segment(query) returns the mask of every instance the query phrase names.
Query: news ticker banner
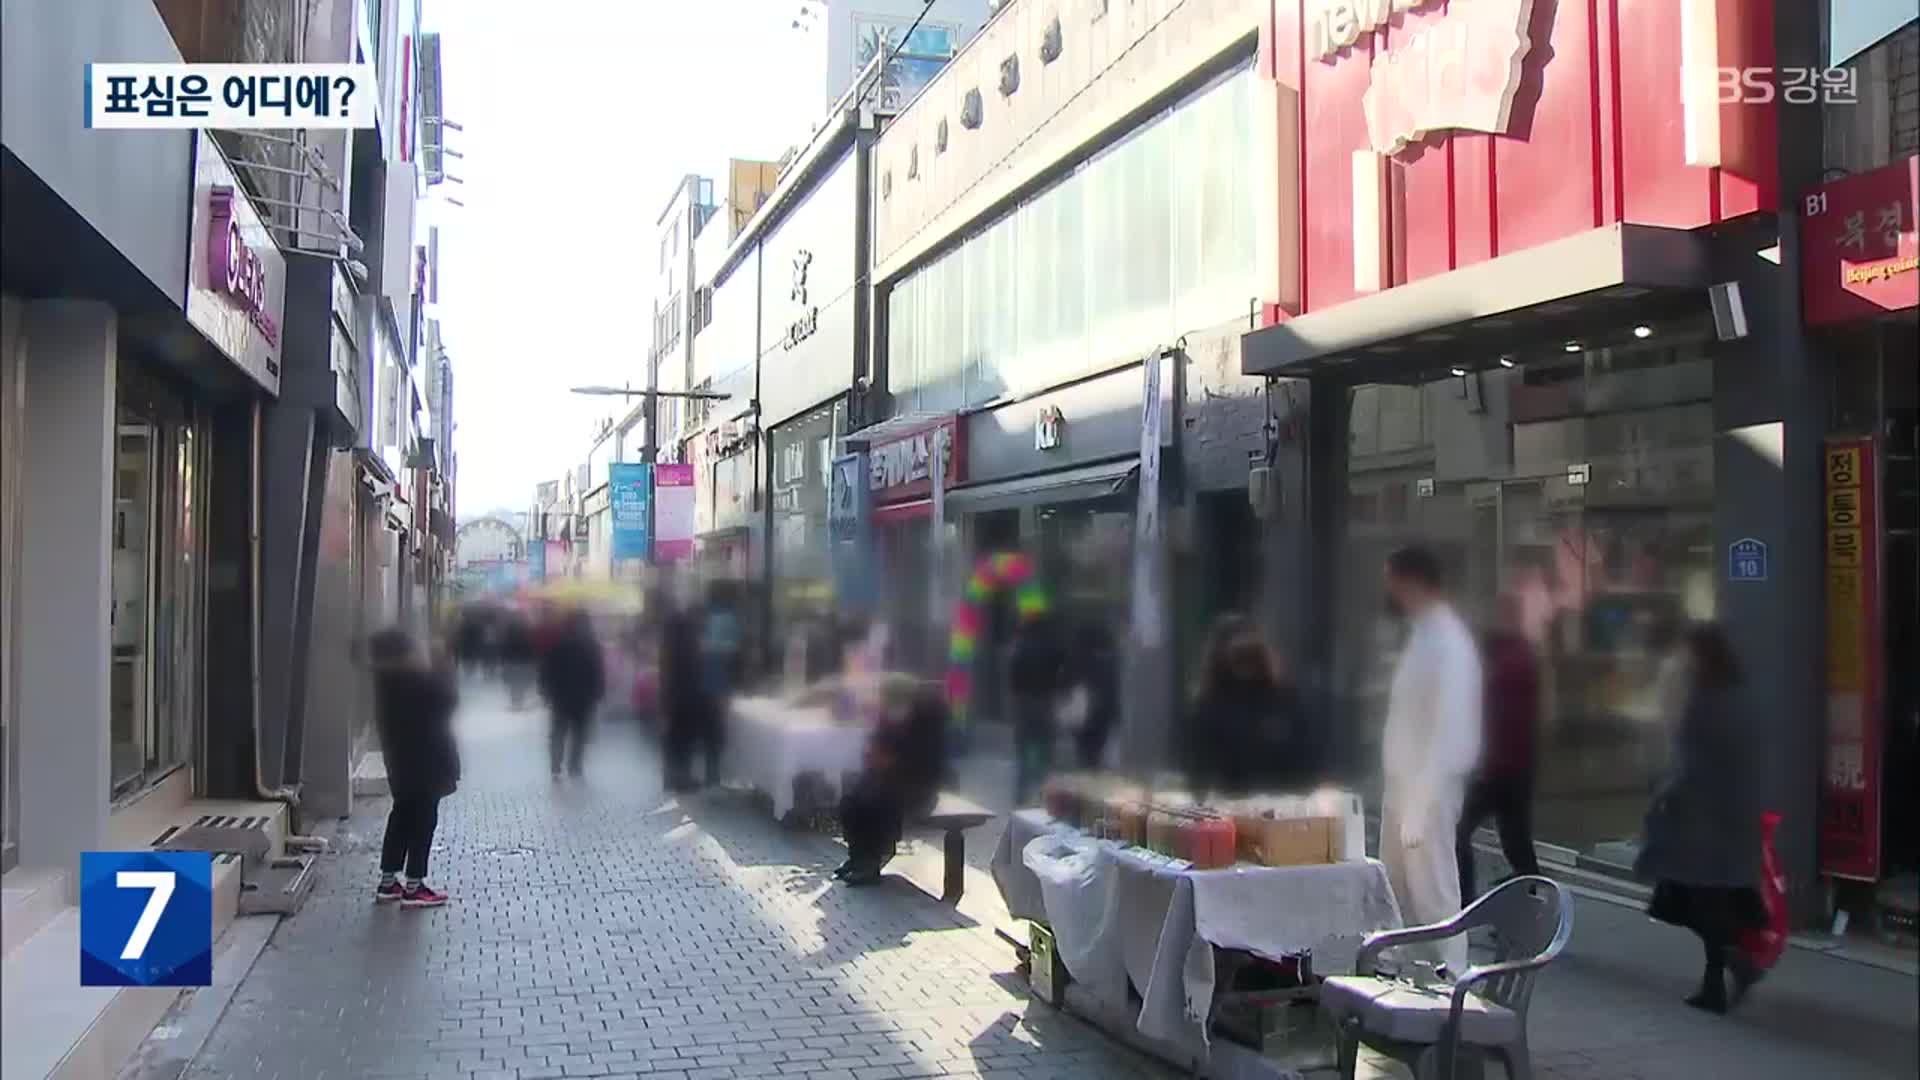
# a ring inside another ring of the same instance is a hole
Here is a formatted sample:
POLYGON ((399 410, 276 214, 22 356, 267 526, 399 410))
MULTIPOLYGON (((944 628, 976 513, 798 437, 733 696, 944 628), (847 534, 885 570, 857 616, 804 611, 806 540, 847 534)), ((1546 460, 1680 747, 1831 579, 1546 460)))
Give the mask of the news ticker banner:
POLYGON ((198 64, 96 63, 85 65, 85 126, 92 129, 351 129, 375 127, 379 97, 374 66, 367 64, 198 64))

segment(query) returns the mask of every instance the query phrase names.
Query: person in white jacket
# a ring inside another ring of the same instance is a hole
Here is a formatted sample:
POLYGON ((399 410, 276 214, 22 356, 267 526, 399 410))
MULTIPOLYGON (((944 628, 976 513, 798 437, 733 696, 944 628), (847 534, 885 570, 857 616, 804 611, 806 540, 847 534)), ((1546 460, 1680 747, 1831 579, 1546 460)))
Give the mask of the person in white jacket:
MULTIPOLYGON (((1392 553, 1386 564, 1386 586, 1389 611, 1410 621, 1409 636, 1392 676, 1383 741, 1384 790, 1379 851, 1408 926, 1445 922, 1461 910, 1460 881, 1454 841, 1467 785, 1479 762, 1482 727, 1482 670, 1474 636, 1446 598, 1440 564, 1429 550, 1411 546, 1392 553)), ((1459 935, 1429 950, 1432 959, 1456 977, 1467 969, 1468 941, 1459 935)))

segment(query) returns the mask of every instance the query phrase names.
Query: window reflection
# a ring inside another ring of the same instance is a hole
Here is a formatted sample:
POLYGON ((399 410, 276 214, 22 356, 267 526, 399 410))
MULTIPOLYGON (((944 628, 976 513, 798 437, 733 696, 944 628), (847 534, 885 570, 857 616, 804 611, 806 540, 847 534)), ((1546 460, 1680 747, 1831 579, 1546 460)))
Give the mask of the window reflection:
POLYGON ((950 411, 988 400, 1005 391, 1038 388, 1137 352, 1146 343, 1164 341, 1244 314, 1258 289, 1256 199, 1243 147, 1263 144, 1254 124, 1253 94, 1259 83, 1245 67, 1200 90, 948 252, 893 285, 888 295, 888 382, 900 413, 950 411))
POLYGON ((1432 547, 1445 562, 1462 616, 1485 628, 1503 595, 1512 595, 1542 662, 1542 719, 1536 797, 1537 837, 1603 860, 1627 860, 1669 743, 1661 694, 1669 641, 1680 622, 1714 614, 1712 369, 1704 348, 1711 328, 1691 325, 1660 334, 1660 343, 1553 356, 1519 366, 1406 386, 1364 385, 1349 392, 1345 535, 1337 549, 1341 558, 1336 680, 1359 722, 1351 740, 1356 763, 1376 769, 1386 686, 1398 645, 1396 628, 1382 614, 1380 567, 1390 549, 1413 541, 1432 547))

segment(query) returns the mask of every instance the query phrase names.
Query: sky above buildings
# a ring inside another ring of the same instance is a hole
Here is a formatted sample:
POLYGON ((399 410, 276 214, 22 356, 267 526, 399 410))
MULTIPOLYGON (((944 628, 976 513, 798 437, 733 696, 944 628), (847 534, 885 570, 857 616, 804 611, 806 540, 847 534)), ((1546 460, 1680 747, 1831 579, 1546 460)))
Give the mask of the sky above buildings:
POLYGON ((465 182, 439 185, 422 216, 442 230, 439 317, 454 369, 458 504, 462 518, 496 508, 525 508, 535 485, 584 460, 595 422, 629 407, 622 399, 571 396, 568 387, 590 383, 645 385, 657 219, 686 172, 721 177, 728 157, 773 158, 805 138, 820 109, 825 28, 794 29, 799 0, 427 0, 425 28, 442 32, 445 115, 465 129, 448 133, 448 172, 465 182))

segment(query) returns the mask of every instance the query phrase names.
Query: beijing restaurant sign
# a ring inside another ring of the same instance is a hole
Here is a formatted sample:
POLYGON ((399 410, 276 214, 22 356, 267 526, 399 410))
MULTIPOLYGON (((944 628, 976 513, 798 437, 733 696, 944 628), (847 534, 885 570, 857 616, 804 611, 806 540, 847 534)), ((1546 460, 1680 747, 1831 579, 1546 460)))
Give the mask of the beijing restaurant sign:
POLYGON ((1920 234, 1916 227, 1916 211, 1920 211, 1920 155, 1879 169, 1838 179, 1813 189, 1801 199, 1801 262, 1805 322, 1810 325, 1830 325, 1920 307, 1920 234))
POLYGON ((1530 49, 1533 0, 1472 0, 1443 6, 1436 0, 1315 0, 1307 24, 1307 54, 1316 61, 1329 61, 1400 18, 1384 48, 1375 50, 1363 103, 1370 143, 1376 154, 1391 155, 1432 134, 1459 130, 1503 135, 1509 130, 1513 102, 1530 49))
POLYGON ((959 433, 961 429, 955 419, 949 418, 937 423, 872 446, 869 457, 869 487, 877 502, 887 502, 927 496, 931 493, 931 464, 936 446, 944 444, 946 448, 945 486, 954 487, 962 479, 964 467, 959 433))

